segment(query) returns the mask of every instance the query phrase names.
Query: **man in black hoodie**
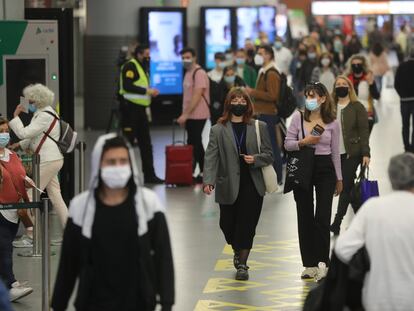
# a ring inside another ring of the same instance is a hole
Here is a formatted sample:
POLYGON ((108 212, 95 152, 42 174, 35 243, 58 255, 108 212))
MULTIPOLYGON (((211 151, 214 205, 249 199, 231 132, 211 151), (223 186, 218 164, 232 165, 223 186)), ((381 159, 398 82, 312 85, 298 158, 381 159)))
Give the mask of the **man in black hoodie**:
POLYGON ((401 103, 402 127, 402 133, 405 151, 408 152, 414 152, 414 131, 413 129, 410 131, 410 119, 412 118, 414 124, 414 90, 412 82, 412 74, 414 71, 414 50, 412 50, 410 57, 406 61, 401 63, 398 68, 396 73, 394 86, 397 92, 400 97, 401 103), (411 131, 411 141, 410 138, 410 133, 411 131))

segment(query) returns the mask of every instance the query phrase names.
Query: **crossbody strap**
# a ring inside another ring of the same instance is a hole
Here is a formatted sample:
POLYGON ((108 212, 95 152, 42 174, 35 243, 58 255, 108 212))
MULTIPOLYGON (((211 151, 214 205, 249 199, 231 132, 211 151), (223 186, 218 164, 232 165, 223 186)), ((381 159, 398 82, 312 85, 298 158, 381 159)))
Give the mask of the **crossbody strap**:
POLYGON ((302 139, 306 138, 305 137, 304 128, 304 117, 302 112, 300 112, 301 116, 301 123, 302 139))
POLYGON ((54 116, 54 119, 51 124, 46 133, 45 131, 44 134, 38 146, 35 151, 35 154, 39 154, 39 152, 45 141, 51 132, 55 125, 57 121, 58 120, 56 116, 54 116))
MULTIPOLYGON (((193 89, 194 89, 195 79, 196 74, 199 70, 203 70, 201 69, 203 68, 200 67, 196 68, 192 76, 193 85, 193 89)), ((202 97, 208 108, 210 107, 210 105, 204 95, 203 93, 202 96, 202 97)))

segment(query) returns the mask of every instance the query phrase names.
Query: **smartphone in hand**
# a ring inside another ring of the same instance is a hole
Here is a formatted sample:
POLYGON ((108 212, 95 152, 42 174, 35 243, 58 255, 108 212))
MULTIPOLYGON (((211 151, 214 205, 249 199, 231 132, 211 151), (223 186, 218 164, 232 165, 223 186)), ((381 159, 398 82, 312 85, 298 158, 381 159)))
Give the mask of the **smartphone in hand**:
POLYGON ((311 133, 311 135, 316 136, 321 136, 325 130, 321 125, 317 124, 316 124, 312 130, 311 133))

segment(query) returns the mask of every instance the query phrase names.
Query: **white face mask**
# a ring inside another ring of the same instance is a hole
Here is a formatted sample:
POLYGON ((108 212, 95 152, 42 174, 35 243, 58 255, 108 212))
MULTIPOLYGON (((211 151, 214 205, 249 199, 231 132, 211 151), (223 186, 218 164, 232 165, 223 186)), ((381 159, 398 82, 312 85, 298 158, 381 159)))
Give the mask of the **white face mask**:
POLYGON ((101 168, 101 177, 106 186, 112 189, 121 189, 125 187, 131 177, 132 173, 131 168, 129 164, 125 165, 119 166, 108 166, 101 168))
POLYGON ((255 64, 258 66, 262 66, 264 62, 264 59, 262 55, 256 54, 254 60, 255 64))

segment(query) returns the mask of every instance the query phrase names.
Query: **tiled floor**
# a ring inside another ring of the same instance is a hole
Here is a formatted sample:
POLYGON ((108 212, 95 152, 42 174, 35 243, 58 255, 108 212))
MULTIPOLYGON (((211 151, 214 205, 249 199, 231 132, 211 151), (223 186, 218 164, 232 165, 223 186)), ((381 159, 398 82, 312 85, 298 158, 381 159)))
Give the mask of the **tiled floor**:
MULTIPOLYGON (((179 311, 230 310, 300 310, 302 302, 313 282, 304 282, 300 280, 301 264, 298 247, 295 205, 291 194, 285 195, 276 194, 266 197, 254 247, 250 259, 250 279, 247 283, 234 281, 234 269, 231 264, 231 255, 219 229, 217 208, 212 197, 206 197, 199 187, 166 188, 165 186, 157 186, 153 189, 158 193, 167 208, 175 261, 176 279, 176 304, 174 309, 179 311)), ((390 156, 402 151, 401 126, 399 111, 399 101, 392 89, 384 89, 382 102, 377 105, 381 122, 375 126, 371 137, 372 157, 370 177, 379 181, 381 194, 391 190, 385 173, 390 156)), ((41 288, 40 259, 15 257, 15 271, 19 280, 28 280, 35 290, 33 294, 13 305, 16 311, 30 310, 35 311, 40 310, 41 288)), ((157 128, 152 131, 157 174, 163 178, 165 166, 164 146, 170 142, 170 128, 157 128)), ((88 144, 92 144, 99 133, 95 132, 81 132, 88 144)), ((59 254, 51 259, 52 285, 54 278, 59 254)), ((52 216, 53 229, 52 239, 60 234, 56 219, 52 216)), ((344 223, 344 229, 352 216, 350 211, 344 223)), ((337 202, 335 198, 333 209, 335 212, 337 202)), ((53 248, 58 253, 60 248, 53 248)), ((72 306, 68 310, 74 310, 72 306)))

